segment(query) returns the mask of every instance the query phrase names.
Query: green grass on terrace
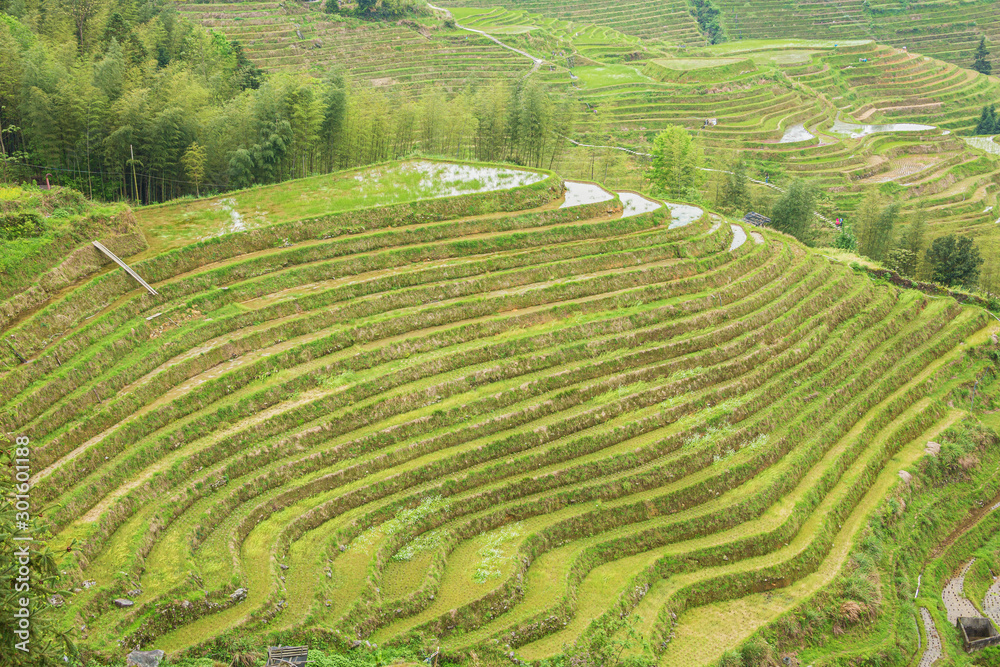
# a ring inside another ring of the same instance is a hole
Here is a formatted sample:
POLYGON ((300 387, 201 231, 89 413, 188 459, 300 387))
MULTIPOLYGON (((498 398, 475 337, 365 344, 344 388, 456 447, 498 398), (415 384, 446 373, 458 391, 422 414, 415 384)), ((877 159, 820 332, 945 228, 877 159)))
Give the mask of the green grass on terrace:
POLYGON ((176 200, 170 203, 138 209, 136 216, 154 251, 176 247, 226 233, 293 220, 360 208, 492 190, 535 182, 546 177, 542 172, 475 165, 458 165, 421 160, 392 163, 345 172, 339 172, 250 189, 209 198, 176 200))
MULTIPOLYGON (((524 11, 569 22, 578 27, 590 25, 610 27, 622 33, 668 44, 699 45, 705 42, 687 3, 680 0, 625 0, 614 6, 604 6, 589 0, 508 0, 502 4, 505 9, 512 11, 524 11)), ((459 8, 489 8, 497 4, 497 0, 444 0, 440 4, 450 9, 459 8)))
POLYGON ((705 51, 720 54, 740 53, 765 49, 832 49, 836 47, 845 47, 860 46, 872 42, 872 40, 827 40, 821 39, 817 40, 803 39, 748 39, 732 41, 714 45, 703 49, 698 49, 697 52, 705 51))
POLYGON ((740 62, 744 62, 747 59, 735 58, 669 58, 665 59, 657 59, 654 62, 667 68, 672 69, 685 71, 723 66, 736 64, 740 62))
POLYGON ((573 73, 579 78, 578 85, 593 88, 630 83, 643 83, 653 81, 649 77, 641 73, 637 68, 627 65, 608 65, 599 67, 591 66, 573 68, 573 73))

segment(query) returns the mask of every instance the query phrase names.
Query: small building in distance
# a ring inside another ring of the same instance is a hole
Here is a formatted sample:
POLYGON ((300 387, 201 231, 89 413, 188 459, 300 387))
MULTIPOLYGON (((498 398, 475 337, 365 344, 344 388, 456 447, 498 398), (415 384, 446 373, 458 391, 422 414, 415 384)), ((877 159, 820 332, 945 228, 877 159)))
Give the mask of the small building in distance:
POLYGON ((745 214, 743 221, 758 227, 770 225, 771 219, 758 213, 752 211, 745 214))
POLYGON ((278 647, 268 647, 268 657, 265 667, 304 667, 308 661, 308 646, 278 646, 278 647))

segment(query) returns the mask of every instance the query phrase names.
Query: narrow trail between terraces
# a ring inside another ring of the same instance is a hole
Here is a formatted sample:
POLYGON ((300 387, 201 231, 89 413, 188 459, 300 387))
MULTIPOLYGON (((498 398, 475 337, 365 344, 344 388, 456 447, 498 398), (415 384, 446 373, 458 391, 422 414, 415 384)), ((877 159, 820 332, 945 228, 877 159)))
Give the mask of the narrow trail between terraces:
MULTIPOLYGON (((486 37, 500 46, 504 48, 529 58, 533 61, 533 68, 521 78, 525 78, 538 71, 544 61, 526 52, 506 44, 497 38, 483 31, 464 26, 455 21, 454 24, 457 28, 475 33, 486 37)), ((428 3, 428 7, 436 11, 441 12, 446 14, 454 20, 453 16, 449 10, 428 3)))

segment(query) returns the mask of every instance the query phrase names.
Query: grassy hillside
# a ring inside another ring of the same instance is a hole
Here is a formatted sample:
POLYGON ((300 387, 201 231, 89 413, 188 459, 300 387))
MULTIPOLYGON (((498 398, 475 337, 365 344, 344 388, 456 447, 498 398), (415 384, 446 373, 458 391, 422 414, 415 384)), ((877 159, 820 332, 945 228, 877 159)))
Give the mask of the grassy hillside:
POLYGON ((745 229, 729 220, 563 181, 546 172, 526 172, 518 188, 490 189, 490 172, 467 167, 459 182, 397 194, 413 167, 394 165, 237 193, 220 212, 217 199, 139 210, 144 229, 187 216, 203 221, 190 240, 233 213, 263 215, 267 222, 151 253, 133 265, 160 293, 148 296, 117 271, 83 282, 11 329, 29 362, 2 356, 2 430, 29 436, 36 479, 32 500, 46 507, 73 591, 56 614, 89 654, 108 660, 124 646, 228 656, 237 647, 269 640, 348 648, 353 641, 443 650, 448 659, 537 660, 581 649, 625 615, 648 644, 646 658, 664 665, 710 664, 779 615, 835 581, 871 512, 933 438, 963 415, 950 401, 968 373, 955 371, 967 348, 987 342, 995 327, 984 311, 877 284, 775 232, 745 229), (368 183, 376 202, 326 196, 345 180, 368 183), (724 623, 728 633, 705 638, 702 629, 724 623))

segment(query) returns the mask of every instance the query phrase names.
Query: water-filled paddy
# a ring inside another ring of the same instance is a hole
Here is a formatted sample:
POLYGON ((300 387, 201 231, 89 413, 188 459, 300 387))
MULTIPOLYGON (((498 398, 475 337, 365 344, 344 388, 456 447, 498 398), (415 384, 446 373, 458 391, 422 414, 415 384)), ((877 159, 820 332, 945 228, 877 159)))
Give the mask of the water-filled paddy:
POLYGON ((564 203, 559 208, 565 208, 587 204, 597 203, 612 200, 614 195, 601 187, 593 184, 573 181, 565 181, 566 190, 564 203))
POLYGON ((987 136, 978 136, 974 137, 963 137, 964 141, 971 146, 978 149, 983 150, 988 153, 996 155, 1000 155, 1000 143, 997 144, 996 137, 992 138, 987 136))
POLYGON ((670 208, 672 219, 668 229, 672 229, 685 226, 698 219, 705 213, 702 209, 695 206, 683 204, 667 203, 667 207, 670 208))
POLYGON ((627 192, 619 192, 618 195, 624 207, 624 211, 622 217, 630 217, 644 213, 650 212, 661 208, 661 204, 635 193, 627 192))
POLYGON ((930 125, 907 123, 877 124, 860 124, 846 123, 837 119, 830 130, 835 133, 848 135, 852 138, 860 138, 875 133, 898 132, 911 132, 932 130, 937 128, 930 125))
POLYGON ((740 226, 735 224, 731 224, 731 228, 733 232, 733 238, 729 250, 732 251, 743 245, 747 239, 746 231, 740 226))
POLYGON ((808 140, 816 137, 806 129, 803 124, 797 124, 786 129, 779 143, 790 143, 808 140))

